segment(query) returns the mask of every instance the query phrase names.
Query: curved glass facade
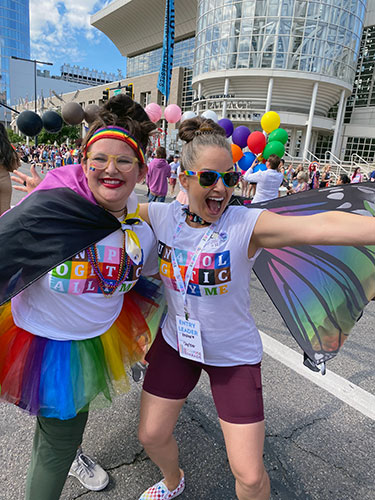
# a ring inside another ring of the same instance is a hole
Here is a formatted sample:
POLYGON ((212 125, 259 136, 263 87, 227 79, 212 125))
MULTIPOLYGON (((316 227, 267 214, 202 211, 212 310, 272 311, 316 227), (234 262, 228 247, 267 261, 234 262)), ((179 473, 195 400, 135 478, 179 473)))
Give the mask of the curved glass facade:
POLYGON ((303 71, 340 79, 351 85, 355 75, 366 5, 366 0, 247 0, 243 1, 227 0, 199 0, 194 65, 194 77, 212 71, 235 69, 257 69, 262 68, 303 71))
POLYGON ((0 99, 5 102, 9 94, 9 60, 10 56, 14 56, 26 58, 30 58, 30 36, 29 13, 29 0, 2 0, 0 6, 0 95, 0 99))

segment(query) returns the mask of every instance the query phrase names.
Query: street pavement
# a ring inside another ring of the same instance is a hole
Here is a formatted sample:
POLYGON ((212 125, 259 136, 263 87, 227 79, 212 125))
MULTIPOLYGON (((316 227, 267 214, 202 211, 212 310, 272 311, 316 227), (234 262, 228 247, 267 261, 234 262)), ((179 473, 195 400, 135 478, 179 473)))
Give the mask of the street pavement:
MULTIPOLYGON (((321 388, 272 356, 265 354, 262 366, 266 423, 265 464, 271 478, 272 500, 375 500, 374 466, 375 462, 375 421, 321 388)), ((68 478, 61 499, 70 500, 81 498, 87 500, 137 500, 143 490, 160 479, 160 473, 144 452, 136 437, 141 384, 132 383, 130 392, 124 396, 117 398, 110 408, 91 412, 83 444, 84 451, 97 459, 110 475, 109 485, 101 492, 88 492, 75 478, 68 478)), ((234 483, 227 461, 224 443, 211 397, 208 379, 204 374, 184 407, 176 429, 176 436, 180 446, 181 465, 185 472, 187 487, 180 500, 235 500, 234 483)), ((24 485, 33 436, 34 418, 26 416, 15 407, 2 404, 0 410, 0 500, 21 500, 24 494, 24 485)), ((338 356, 328 364, 328 368, 350 382, 354 391, 357 386, 371 395, 375 395, 374 345, 372 336, 374 324, 375 304, 371 302, 338 356)), ((252 303, 251 309, 260 330, 295 351, 299 350, 259 282, 253 277, 251 281, 252 303)), ((135 188, 144 201, 145 186, 135 188)), ((22 194, 14 192, 13 204, 21 198, 22 194)), ((370 403, 375 414, 374 398, 370 403)))

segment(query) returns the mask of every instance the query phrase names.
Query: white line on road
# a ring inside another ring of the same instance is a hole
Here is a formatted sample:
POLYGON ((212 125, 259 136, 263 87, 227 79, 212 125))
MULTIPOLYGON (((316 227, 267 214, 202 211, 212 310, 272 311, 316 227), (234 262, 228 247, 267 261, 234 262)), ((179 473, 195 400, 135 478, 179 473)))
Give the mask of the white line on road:
POLYGON ((263 332, 260 332, 264 348, 264 352, 314 383, 318 386, 326 390, 342 401, 373 420, 375 420, 375 396, 344 378, 328 370, 324 376, 317 372, 313 372, 303 365, 302 360, 302 354, 297 352, 281 343, 263 332))

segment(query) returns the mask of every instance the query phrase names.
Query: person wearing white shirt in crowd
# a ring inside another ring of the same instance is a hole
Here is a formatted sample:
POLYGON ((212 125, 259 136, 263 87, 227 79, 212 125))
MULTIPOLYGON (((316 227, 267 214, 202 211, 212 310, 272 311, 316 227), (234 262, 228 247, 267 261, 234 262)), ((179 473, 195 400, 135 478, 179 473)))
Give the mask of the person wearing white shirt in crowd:
POLYGON ((169 179, 169 181, 171 188, 171 196, 174 197, 175 195, 175 190, 177 179, 177 170, 180 165, 179 159, 179 155, 175 155, 172 162, 170 163, 171 175, 169 179))
POLYGON ((280 185, 282 184, 283 178, 283 173, 278 171, 281 159, 275 154, 270 155, 266 163, 267 170, 263 171, 258 170, 255 174, 253 171, 254 165, 245 173, 244 178, 247 182, 253 183, 257 183, 256 193, 253 199, 252 203, 257 203, 269 200, 278 197, 280 185))

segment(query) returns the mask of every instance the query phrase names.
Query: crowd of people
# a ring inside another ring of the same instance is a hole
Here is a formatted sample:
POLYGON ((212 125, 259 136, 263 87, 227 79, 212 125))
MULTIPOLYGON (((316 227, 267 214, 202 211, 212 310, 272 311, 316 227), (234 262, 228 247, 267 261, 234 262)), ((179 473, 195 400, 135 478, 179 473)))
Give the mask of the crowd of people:
MULTIPOLYGON (((145 356, 148 366, 144 380, 140 411, 139 438, 150 458, 160 469, 163 479, 140 494, 139 500, 172 500, 185 490, 185 477, 173 432, 182 407, 204 371, 208 374, 238 500, 267 500, 270 496, 270 481, 262 460, 265 432, 261 376, 262 342, 249 308, 250 299, 249 274, 261 249, 303 245, 375 245, 374 219, 337 211, 297 217, 283 216, 264 209, 228 205, 242 175, 233 164, 232 152, 224 130, 211 120, 198 117, 184 121, 178 129, 183 145, 180 159, 177 155, 168 163, 165 149, 159 146, 147 167, 146 153, 154 126, 141 106, 122 94, 106 102, 79 148, 82 161, 50 170, 44 179, 15 171, 14 179, 29 195, 1 218, 0 224, 10 256, 1 274, 7 294, 0 315, 0 398, 37 417, 31 460, 26 483, 26 500, 58 500, 68 473, 75 475, 90 489, 99 490, 108 484, 108 474, 82 452, 81 445, 89 411, 99 396, 110 403, 114 394, 127 389, 126 369, 145 356), (157 297, 161 292, 154 279, 162 280, 168 313, 148 351, 152 335, 148 317, 160 306, 157 297), (147 176, 150 204, 139 205, 133 188, 147 176), (169 187, 174 196, 178 179, 187 203, 164 203, 169 187), (46 244, 31 236, 21 248, 17 247, 24 230, 33 237, 40 223, 46 244), (38 275, 29 255, 39 255, 41 262, 38 275), (32 206, 33 225, 25 224, 32 206), (154 277, 146 282, 140 275, 154 277)), ((263 173, 250 172, 243 177, 257 186, 253 202, 275 197, 286 178, 294 193, 332 180, 328 169, 312 166, 309 172, 289 166, 280 169, 280 158, 272 154, 263 173)), ((58 149, 41 147, 26 153, 33 158, 49 154, 58 149)))

